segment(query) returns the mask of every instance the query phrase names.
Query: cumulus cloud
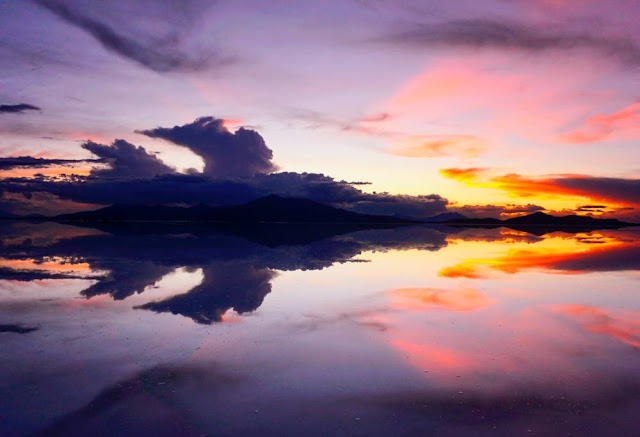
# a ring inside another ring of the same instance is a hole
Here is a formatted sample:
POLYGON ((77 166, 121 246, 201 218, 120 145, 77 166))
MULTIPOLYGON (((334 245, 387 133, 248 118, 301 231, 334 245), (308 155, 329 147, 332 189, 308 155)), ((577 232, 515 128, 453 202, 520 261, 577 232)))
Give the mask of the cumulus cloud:
POLYGON ((79 9, 70 6, 60 1, 50 0, 34 0, 36 4, 48 10, 69 24, 84 31, 96 40, 107 50, 120 56, 133 61, 144 67, 157 72, 180 71, 195 71, 204 69, 215 63, 219 65, 228 63, 230 59, 214 53, 202 53, 195 55, 190 53, 181 45, 180 32, 171 33, 167 38, 160 39, 155 37, 141 38, 135 38, 113 26, 89 16, 79 9))
POLYGON ((471 48, 494 48, 532 52, 579 49, 590 51, 600 56, 604 56, 622 63, 637 66, 640 62, 640 48, 636 42, 630 38, 602 36, 592 32, 574 31, 568 29, 538 28, 518 23, 502 22, 489 19, 469 19, 422 25, 386 36, 384 41, 402 45, 419 47, 440 46, 471 48))
POLYGON ((20 103, 22 104, 10 105, 0 105, 0 113, 22 113, 26 111, 38 111, 42 109, 38 107, 30 104, 20 103))
POLYGON ((199 118, 192 123, 170 128, 159 127, 154 129, 137 131, 142 134, 152 138, 160 138, 178 145, 186 147, 203 158, 205 164, 204 174, 215 177, 251 177, 259 173, 269 173, 274 171, 278 168, 272 161, 273 153, 259 133, 251 129, 241 128, 233 133, 226 128, 222 119, 207 116, 199 118))
POLYGON ((102 161, 108 163, 110 167, 106 169, 93 169, 90 175, 105 177, 117 177, 121 178, 132 177, 146 178, 162 174, 174 173, 175 169, 166 165, 154 155, 147 152, 145 148, 140 146, 137 147, 124 140, 118 139, 109 146, 100 144, 90 141, 85 142, 82 147, 102 159, 102 161))
POLYGON ((175 296, 162 301, 147 303, 135 308, 182 315, 190 318, 198 323, 209 324, 222 321, 224 315, 230 308, 240 314, 254 311, 261 306, 266 295, 271 292, 271 281, 277 275, 274 271, 267 269, 257 269, 250 264, 239 264, 211 265, 204 267, 204 278, 202 283, 187 293, 175 296))

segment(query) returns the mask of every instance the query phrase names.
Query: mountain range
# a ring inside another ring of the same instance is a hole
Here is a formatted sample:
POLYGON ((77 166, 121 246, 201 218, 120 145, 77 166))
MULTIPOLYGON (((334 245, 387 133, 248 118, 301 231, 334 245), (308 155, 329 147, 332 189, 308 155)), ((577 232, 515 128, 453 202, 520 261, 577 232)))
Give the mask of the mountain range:
POLYGON ((96 210, 65 214, 47 218, 34 216, 24 217, 9 215, 2 218, 19 218, 46 219, 60 221, 115 223, 122 222, 194 222, 228 224, 232 225, 282 223, 345 225, 359 227, 396 226, 422 223, 458 227, 496 227, 503 226, 515 229, 532 230, 561 230, 576 231, 600 228, 616 228, 634 225, 614 219, 601 219, 579 215, 554 216, 540 212, 503 220, 492 218, 470 218, 455 212, 448 212, 420 221, 384 215, 374 215, 357 213, 326 205, 305 198, 288 198, 275 195, 270 195, 245 204, 230 206, 213 206, 202 204, 189 207, 158 205, 154 206, 117 204, 96 210))
POLYGON ((114 205, 93 211, 86 211, 52 217, 56 220, 72 221, 175 221, 210 222, 242 224, 243 223, 321 223, 344 224, 385 224, 394 225, 418 223, 414 221, 389 216, 361 214, 321 204, 308 199, 296 198, 286 198, 275 195, 270 195, 245 204, 232 206, 211 206, 202 204, 190 207, 131 205, 114 205))
POLYGON ((476 218, 460 217, 442 222, 444 224, 459 227, 497 227, 502 226, 514 229, 520 229, 529 231, 537 229, 543 231, 548 229, 559 230, 585 230, 613 228, 617 228, 629 226, 633 226, 636 224, 623 222, 616 219, 601 219, 588 216, 569 215, 563 216, 555 216, 539 212, 531 214, 503 220, 492 218, 476 218))

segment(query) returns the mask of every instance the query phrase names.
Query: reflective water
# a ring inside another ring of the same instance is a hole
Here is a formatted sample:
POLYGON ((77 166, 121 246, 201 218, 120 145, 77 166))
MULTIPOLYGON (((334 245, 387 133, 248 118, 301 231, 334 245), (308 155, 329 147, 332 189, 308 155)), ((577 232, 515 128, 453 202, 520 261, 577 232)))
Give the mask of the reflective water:
POLYGON ((630 230, 535 234, 505 229, 466 229, 411 227, 371 230, 269 226, 247 229, 213 229, 175 226, 79 227, 49 223, 1 223, 0 294, 0 435, 213 435, 218 436, 267 435, 376 435, 501 436, 524 435, 640 435, 640 231, 630 230))

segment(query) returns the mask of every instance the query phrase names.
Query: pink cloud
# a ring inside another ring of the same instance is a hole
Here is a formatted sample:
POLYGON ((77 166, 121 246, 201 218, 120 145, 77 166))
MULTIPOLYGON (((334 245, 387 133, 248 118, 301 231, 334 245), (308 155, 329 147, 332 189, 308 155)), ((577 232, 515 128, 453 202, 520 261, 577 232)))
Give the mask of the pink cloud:
POLYGON ((640 138, 640 102, 638 102, 627 106, 620 110, 609 114, 599 114, 588 117, 580 126, 561 135, 560 138, 568 142, 577 144, 594 142, 612 139, 635 139, 640 138))
POLYGON ((581 325, 585 331, 596 334, 608 336, 633 347, 640 348, 640 312, 628 311, 614 312, 595 307, 576 304, 571 305, 555 306, 553 310, 570 318, 581 325))
MULTIPOLYGON (((489 141, 512 145, 510 141, 514 136, 545 143, 558 143, 558 134, 577 121, 581 120, 595 108, 628 98, 616 97, 610 89, 599 81, 609 73, 606 66, 595 66, 593 60, 585 59, 568 64, 552 57, 541 63, 525 56, 484 53, 484 56, 474 55, 432 62, 420 73, 409 79, 396 90, 382 107, 383 111, 395 114, 394 125, 405 130, 418 129, 432 131, 434 135, 458 135, 461 131, 466 136, 485 138, 489 141)), ((619 118, 624 118, 624 114, 613 114, 619 118)))

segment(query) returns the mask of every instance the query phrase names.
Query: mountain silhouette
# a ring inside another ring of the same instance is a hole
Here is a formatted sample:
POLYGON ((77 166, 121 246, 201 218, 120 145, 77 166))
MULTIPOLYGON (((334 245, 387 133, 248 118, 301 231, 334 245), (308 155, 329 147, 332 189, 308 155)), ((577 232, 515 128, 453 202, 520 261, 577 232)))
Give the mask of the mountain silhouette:
POLYGON ((573 232, 585 230, 621 228, 621 227, 634 226, 636 224, 623 222, 616 219, 600 219, 587 216, 570 215, 564 216, 555 216, 539 212, 504 220, 489 218, 469 219, 469 218, 449 220, 443 223, 449 225, 463 227, 497 227, 502 226, 518 230, 523 230, 535 234, 542 234, 553 231, 566 231, 573 232))
POLYGON ((532 214, 513 218, 505 220, 504 223, 516 225, 574 225, 581 226, 585 225, 604 226, 622 226, 629 225, 629 223, 622 222, 616 219, 599 219, 588 216, 569 215, 565 216, 554 216, 540 212, 537 212, 532 214))
POLYGON ((340 223, 363 224, 408 224, 417 222, 409 220, 388 216, 363 214, 352 212, 318 203, 309 199, 280 197, 276 195, 270 195, 245 204, 233 206, 210 206, 202 204, 191 207, 131 205, 115 205, 92 211, 87 211, 53 217, 54 220, 73 221, 200 221, 226 223, 340 223))
POLYGON ((443 223, 448 221, 457 220, 469 220, 469 218, 461 214, 454 212, 445 212, 447 213, 442 213, 432 217, 430 217, 424 220, 425 223, 443 223))

